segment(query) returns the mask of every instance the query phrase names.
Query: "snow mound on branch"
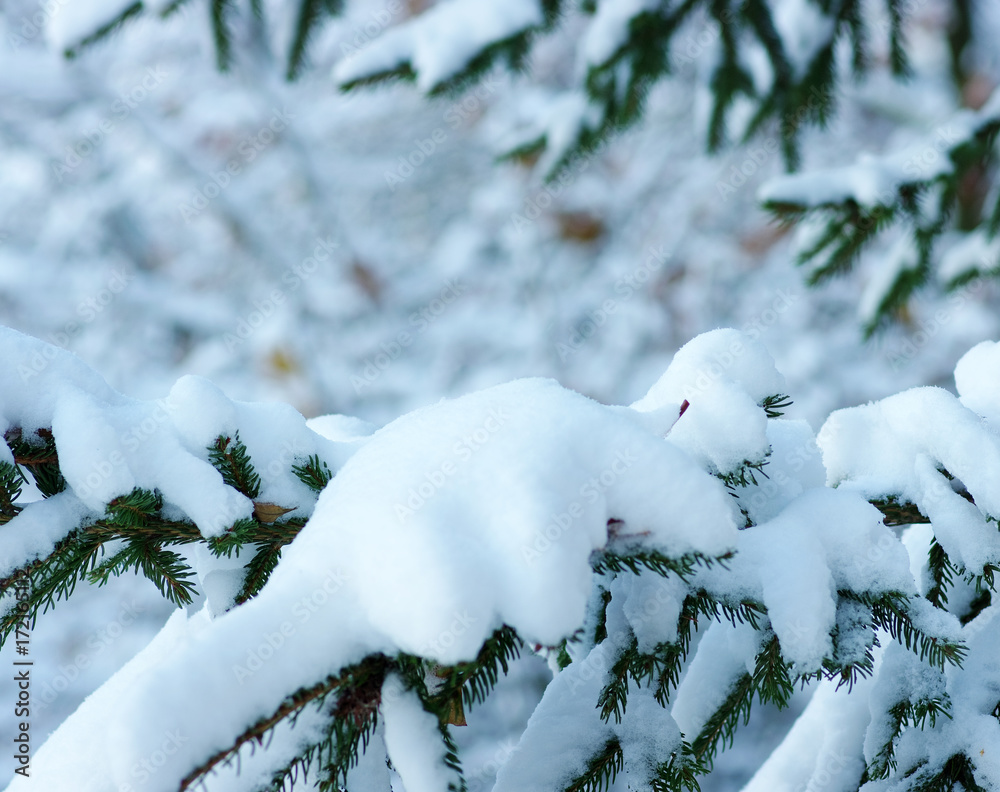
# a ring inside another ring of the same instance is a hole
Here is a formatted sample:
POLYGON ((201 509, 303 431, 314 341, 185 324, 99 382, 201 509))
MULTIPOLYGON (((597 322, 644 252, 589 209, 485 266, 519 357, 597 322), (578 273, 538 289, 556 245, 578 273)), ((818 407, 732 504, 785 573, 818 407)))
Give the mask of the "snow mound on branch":
POLYGON ((784 740, 758 770, 741 792, 790 792, 807 789, 855 790, 865 767, 861 749, 864 732, 870 719, 867 694, 873 683, 872 678, 861 677, 854 685, 851 693, 838 689, 835 681, 821 680, 813 697, 784 740))
POLYGON ((22 511, 5 525, 0 535, 0 578, 7 577, 26 562, 48 556, 56 545, 93 513, 71 492, 64 491, 46 499, 27 504, 22 511))
POLYGON ((813 431, 805 420, 772 419, 767 422, 767 440, 772 450, 762 474, 755 475, 756 483, 752 482, 737 492, 740 506, 745 509, 753 524, 759 524, 775 518, 788 504, 807 490, 824 487, 826 474, 813 431))
POLYGON ((667 370, 644 397, 632 405, 633 409, 650 415, 652 429, 669 433, 669 441, 684 449, 699 462, 724 474, 738 470, 746 461, 762 462, 769 450, 766 415, 759 405, 765 398, 783 393, 785 380, 775 367, 773 360, 762 344, 733 329, 718 329, 699 336, 678 350, 667 370), (683 415, 677 418, 683 401, 690 403, 683 415))
POLYGON ((97 374, 71 353, 6 328, 0 328, 0 360, 13 375, 0 380, 0 430, 21 430, 24 440, 41 442, 35 430, 51 428, 68 492, 56 501, 30 505, 4 528, 4 566, 10 570, 49 553, 89 513, 104 515, 106 504, 138 487, 161 492, 166 508, 175 508, 192 520, 206 537, 221 534, 238 519, 252 516, 254 505, 249 499, 224 483, 222 476, 209 464, 207 447, 220 435, 241 437, 262 480, 259 500, 291 508, 313 503, 314 495, 292 474, 292 465, 316 453, 336 471, 362 442, 357 436, 346 442, 330 441, 308 428, 304 418, 287 405, 235 402, 209 382, 197 377, 182 377, 164 400, 144 401, 128 398, 114 390, 97 374), (44 512, 52 520, 42 532, 32 527, 44 512))
POLYGON ((398 675, 392 674, 386 679, 382 689, 381 708, 384 725, 384 740, 387 753, 409 792, 438 792, 459 787, 459 779, 455 771, 445 765, 445 748, 442 742, 436 716, 425 710, 416 692, 406 690, 403 682, 398 675))
MULTIPOLYGON (((1000 516, 1000 439, 986 427, 981 417, 944 389, 927 387, 912 389, 871 404, 833 412, 817 436, 831 485, 856 491, 869 500, 894 497, 917 506, 934 524, 936 538, 952 558, 970 570, 981 570, 985 564, 1000 562, 1000 534, 987 518, 1000 516), (974 504, 956 491, 963 487, 974 500, 974 504)), ((973 401, 984 392, 976 388, 978 381, 963 367, 963 382, 973 401)))
MULTIPOLYGON (((975 781, 984 789, 996 789, 1000 773, 1000 725, 991 713, 1000 694, 997 679, 1000 672, 1000 632, 996 628, 1000 605, 992 605, 963 627, 953 615, 935 608, 925 600, 914 600, 925 604, 929 614, 948 635, 965 643, 969 651, 961 666, 947 666, 943 672, 928 665, 900 644, 890 643, 875 652, 875 674, 857 680, 850 692, 839 690, 835 679, 820 682, 814 696, 787 736, 746 786, 742 792, 782 792, 805 788, 855 789, 868 761, 886 744, 894 732, 888 711, 895 703, 934 699, 949 700, 951 717, 937 717, 934 727, 928 722, 921 728, 904 728, 894 747, 896 770, 888 779, 867 782, 862 788, 870 792, 904 789, 912 785, 912 773, 938 773, 950 758, 964 754, 972 759, 975 781)), ((923 525, 909 529, 905 542, 913 565, 926 560, 927 539, 923 525)))
POLYGON ((808 673, 819 668, 824 658, 833 657, 830 636, 837 619, 837 590, 877 593, 893 591, 916 594, 906 550, 882 523, 882 514, 857 493, 822 488, 809 490, 790 502, 776 517, 739 533, 736 556, 728 563, 729 569, 699 570, 695 580, 710 591, 731 601, 750 600, 764 603, 784 656, 796 665, 796 672, 808 673))
POLYGON ((289 560, 297 559, 309 536, 311 555, 349 560, 365 610, 372 623, 398 640, 402 648, 450 662, 474 655, 485 638, 502 621, 543 644, 554 644, 581 623, 590 588, 589 555, 606 543, 608 518, 624 519, 629 534, 643 534, 645 543, 673 556, 697 550, 713 556, 726 551, 736 539, 731 509, 722 487, 681 452, 643 428, 630 411, 605 407, 546 380, 521 380, 420 410, 400 419, 374 435, 325 490, 301 539, 290 550, 289 560), (408 609, 399 608, 399 581, 418 581, 422 584, 406 591, 408 609), (454 635, 453 623, 471 619, 476 627, 454 635))
POLYGON ((955 369, 955 380, 961 403, 985 419, 995 431, 1000 431, 1000 390, 996 387, 1000 379, 1000 343, 985 341, 970 349, 958 362, 955 369))
MULTIPOLYGON (((646 428, 640 415, 627 408, 604 406, 546 380, 521 380, 413 412, 376 432, 345 464, 321 495, 311 519, 290 546, 259 596, 213 620, 149 665, 133 686, 103 716, 115 755, 113 776, 94 792, 117 789, 136 762, 160 749, 164 734, 183 728, 190 736, 136 792, 168 792, 187 774, 256 721, 273 713, 286 696, 372 654, 404 651, 450 663, 472 659, 494 629, 506 622, 528 640, 552 645, 581 627, 592 583, 591 553, 608 543, 608 519, 623 520, 619 530, 646 546, 676 556, 693 551, 715 556, 732 550, 738 536, 730 497, 717 479, 695 466, 687 455, 646 428)), ((203 381, 186 381, 178 388, 220 411, 218 421, 228 408, 203 381)), ((49 740, 56 747, 93 723, 93 714, 74 716, 49 740)), ((73 768, 55 764, 37 768, 38 778, 59 779, 73 768)), ((79 758, 88 773, 98 773, 102 761, 79 758)))

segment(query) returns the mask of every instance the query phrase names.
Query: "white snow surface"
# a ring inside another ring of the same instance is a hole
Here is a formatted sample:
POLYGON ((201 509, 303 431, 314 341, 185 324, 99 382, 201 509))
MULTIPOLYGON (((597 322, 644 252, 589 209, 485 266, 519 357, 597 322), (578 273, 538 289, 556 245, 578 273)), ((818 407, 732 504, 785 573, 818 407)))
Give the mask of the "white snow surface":
POLYGON ((870 719, 866 694, 874 682, 871 678, 862 678, 857 681, 850 696, 845 689, 837 690, 835 681, 821 681, 809 704, 780 745, 765 761, 741 792, 793 792, 804 789, 822 789, 831 792, 854 792, 864 769, 864 761, 861 750, 864 732, 870 719))
MULTIPOLYGON (((5 429, 20 428, 29 442, 36 429, 52 428, 62 472, 72 493, 86 508, 103 516, 105 504, 137 487, 161 491, 167 508, 175 507, 194 522, 205 536, 219 535, 237 519, 250 517, 254 503, 224 483, 221 475, 209 464, 207 448, 220 435, 234 437, 238 433, 254 460, 269 460, 256 466, 262 482, 258 500, 296 510, 312 504, 315 496, 292 474, 291 466, 316 453, 335 471, 359 444, 359 436, 344 442, 328 440, 308 428, 304 418, 288 405, 232 401, 206 379, 190 376, 181 378, 165 399, 146 401, 131 399, 112 390, 102 379, 71 354, 6 328, 0 328, 0 359, 21 376, 6 378, 0 385, 0 421, 5 429)), ((29 517, 20 515, 11 525, 27 524, 29 517)), ((39 543, 40 534, 24 541, 39 543)))
POLYGON ((897 496, 901 501, 915 504, 934 524, 936 537, 954 559, 970 569, 981 570, 984 564, 1000 560, 1000 535, 986 518, 1000 513, 1000 439, 986 427, 982 418, 944 389, 928 387, 905 391, 875 403, 833 412, 817 436, 828 474, 828 484, 855 491, 870 499, 897 496), (972 504, 955 490, 962 484, 976 501, 972 504), (950 482, 942 470, 955 478, 950 482))
POLYGON ((681 736, 678 726, 668 711, 655 700, 649 689, 630 686, 627 705, 619 723, 613 716, 605 721, 595 706, 599 693, 606 683, 613 660, 609 643, 602 643, 559 673, 547 687, 518 744, 499 773, 493 792, 544 792, 564 788, 586 770, 588 760, 614 738, 621 744, 630 785, 641 789, 650 782, 656 766, 680 746, 681 736))
POLYGON ((669 436, 669 440, 691 454, 699 463, 724 474, 738 470, 747 461, 762 462, 769 450, 766 415, 758 406, 764 398, 782 393, 785 383, 763 345, 737 330, 719 329, 701 335, 678 350, 667 370, 642 399, 631 406, 646 415, 651 427, 669 436), (684 413, 679 415, 684 400, 689 403, 684 413))
POLYGON ((836 622, 836 593, 839 588, 875 593, 890 591, 916 593, 905 550, 882 523, 882 514, 863 498, 852 492, 820 488, 807 491, 790 502, 775 518, 740 532, 736 557, 729 562, 729 570, 710 569, 699 572, 696 578, 710 590, 732 601, 749 597, 766 605, 771 623, 786 657, 796 665, 796 672, 807 673, 819 668, 823 658, 833 654, 829 635, 836 622))
POLYGON ((458 775, 444 764, 445 749, 441 739, 436 716, 426 711, 416 693, 406 689, 398 675, 388 675, 382 688, 381 713, 384 720, 384 740, 388 755, 406 786, 407 792, 437 792, 448 789, 450 784, 458 785, 458 775))
MULTIPOLYGON (((374 652, 408 651, 449 663, 474 658, 485 638, 501 623, 511 624, 526 639, 553 645, 580 627, 591 585, 590 553, 606 544, 608 518, 620 518, 650 546, 672 555, 695 551, 714 556, 733 549, 737 536, 730 499, 718 481, 695 466, 685 454, 644 427, 638 415, 627 408, 605 407, 546 380, 522 380, 419 410, 383 428, 350 457, 321 496, 311 519, 287 550, 264 590, 254 599, 208 623, 148 666, 108 717, 107 739, 115 745, 115 761, 94 792, 125 782, 134 763, 156 751, 165 734, 189 728, 192 738, 177 748, 155 775, 135 786, 137 790, 168 792, 189 771, 259 718, 271 713, 286 695, 374 652), (214 704, 221 697, 233 704, 222 711, 214 704)), ((184 381, 179 392, 197 391, 209 407, 207 424, 188 426, 192 441, 205 439, 224 418, 229 406, 200 381, 184 381)), ((91 727, 89 710, 70 718, 51 740, 58 745, 91 727)), ((62 761, 39 766, 34 777, 56 786, 76 770, 62 761)), ((95 751, 86 773, 100 776, 100 752, 95 751)), ((389 753, 399 741, 387 727, 389 753)))
POLYGON ((982 416, 994 431, 1000 431, 1000 392, 997 387, 1000 377, 1000 342, 984 341, 969 350, 958 362, 955 369, 955 382, 961 403, 978 415, 982 416))

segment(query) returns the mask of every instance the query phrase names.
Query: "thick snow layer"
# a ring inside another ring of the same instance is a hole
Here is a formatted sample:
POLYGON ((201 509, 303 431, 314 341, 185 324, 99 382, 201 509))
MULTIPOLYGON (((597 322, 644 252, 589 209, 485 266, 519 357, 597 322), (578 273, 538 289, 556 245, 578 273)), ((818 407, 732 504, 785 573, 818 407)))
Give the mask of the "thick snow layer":
POLYGON ((756 654, 760 649, 761 633, 746 624, 738 624, 734 627, 727 623, 712 622, 698 644, 698 649, 672 699, 671 714, 689 743, 696 738, 714 713, 725 701, 734 685, 744 674, 753 672, 756 654))
MULTIPOLYGON (((272 713, 285 696, 375 652, 411 652, 449 663, 474 658, 485 638, 501 623, 511 624, 525 639, 553 645, 580 627, 591 586, 590 554, 607 543, 607 520, 617 518, 645 544, 672 555, 695 551, 714 556, 734 548, 737 537, 729 496, 717 480, 692 464, 690 457, 648 430, 632 410, 602 406, 546 380, 522 380, 426 408, 399 419, 373 435, 346 463, 323 493, 309 522, 288 548, 264 590, 254 599, 222 615, 163 654, 161 664, 149 667, 111 714, 106 734, 116 750, 106 790, 123 781, 134 762, 156 750, 163 734, 185 727, 192 735, 138 791, 167 792, 189 771, 258 719, 272 713), (214 703, 221 699, 231 703, 222 711, 214 703)), ((387 722, 386 747, 414 756, 387 722)), ((84 721, 70 720, 54 741, 69 740, 84 721)), ((207 385, 194 381, 183 384, 204 391, 206 403, 212 404, 207 385)), ((65 768, 38 768, 39 774, 64 772, 65 768)))
POLYGON ((493 792, 547 792, 564 788, 585 770, 589 759, 614 736, 612 725, 603 721, 595 705, 611 664, 606 644, 599 644, 585 657, 562 670, 547 687, 541 701, 529 720, 517 746, 499 772, 493 792))
POLYGON ((646 534, 648 543, 674 555, 697 549, 715 555, 736 540, 727 497, 719 483, 692 465, 688 457, 644 429, 628 410, 604 407, 547 381, 525 379, 411 413, 378 432, 347 464, 321 496, 313 518, 302 535, 337 544, 320 555, 350 560, 367 616, 409 651, 428 654, 448 662, 473 655, 489 632, 502 622, 517 626, 525 637, 550 646, 581 624, 590 588, 589 554, 606 543, 608 518, 624 519, 627 534, 646 534), (407 591, 408 610, 398 608, 398 587, 418 578, 425 584, 407 591))
POLYGON ((1000 431, 1000 389, 997 384, 1000 380, 1000 342, 985 341, 970 349, 958 362, 955 369, 955 382, 961 403, 986 420, 994 431, 1000 431))
POLYGON ((383 686, 381 700, 381 713, 384 720, 384 739, 388 756, 402 779, 408 792, 437 792, 458 786, 458 775, 445 765, 445 748, 438 728, 437 717, 424 709, 416 692, 406 690, 399 676, 389 675, 383 686))
POLYGON ((734 601, 747 597, 764 603, 785 657, 797 665, 796 671, 804 673, 819 669, 822 659, 833 654, 829 635, 836 623, 836 592, 840 589, 877 593, 888 591, 915 592, 906 551, 882 523, 882 514, 855 493, 820 488, 810 490, 795 499, 773 519, 740 532, 736 557, 729 563, 729 570, 714 569, 700 572, 697 579, 711 591, 734 601))
POLYGON ((72 492, 64 491, 46 499, 30 503, 0 531, 0 578, 6 577, 26 563, 48 556, 57 544, 89 517, 95 516, 72 492))
POLYGON ((610 741, 616 738, 621 746, 631 787, 644 788, 651 780, 656 767, 681 746, 681 733, 669 711, 657 703, 649 689, 630 686, 627 705, 619 723, 613 716, 605 722, 594 704, 607 680, 612 661, 609 643, 602 643, 556 675, 530 719, 520 741, 499 773, 494 792, 546 792, 564 788, 585 771, 588 761, 610 741))
POLYGON ((1000 514, 1000 441, 984 424, 982 418, 949 393, 939 388, 916 388, 868 405, 833 412, 818 436, 830 485, 853 490, 873 499, 895 496, 916 506, 932 520, 939 543, 959 562, 970 569, 981 570, 984 564, 1000 560, 1000 535, 986 517, 1000 514), (954 490, 960 483, 976 501, 973 505, 954 490), (940 470, 946 470, 956 481, 950 481, 940 470))
MULTIPOLYGON (((189 619, 183 611, 177 611, 150 644, 81 705, 79 709, 37 751, 33 759, 30 778, 15 775, 7 792, 34 792, 39 789, 74 790, 81 792, 117 792, 119 786, 111 782, 109 768, 114 762, 120 766, 115 772, 121 784, 138 784, 144 778, 150 777, 152 755, 129 757, 126 762, 116 761, 114 745, 107 740, 107 731, 96 724, 106 723, 109 714, 115 711, 144 673, 208 623, 206 616, 197 615, 189 619)), ((194 736, 183 724, 158 736, 161 743, 155 747, 161 754, 178 750, 194 736)))
POLYGON ((723 473, 736 471, 747 461, 762 462, 769 451, 766 414, 759 406, 764 398, 782 393, 785 383, 763 345, 737 330, 719 329, 700 335, 678 350, 667 370, 643 398, 633 404, 633 409, 645 414, 651 427, 668 435, 669 440, 689 453, 700 463, 723 473), (686 400, 688 404, 682 416, 679 411, 686 400))
POLYGON ((339 63, 334 70, 334 81, 343 84, 393 70, 409 63, 416 74, 419 89, 428 91, 456 76, 485 48, 502 42, 541 24, 545 20, 538 0, 446 0, 407 22, 389 30, 366 47, 339 63))
MULTIPOLYGON (((689 587, 675 576, 665 577, 649 572, 637 575, 631 574, 617 576, 610 587, 615 602, 621 602, 623 616, 632 632, 637 638, 639 652, 651 653, 658 644, 674 643, 677 639, 678 629, 678 618, 689 587)), ((608 632, 612 634, 616 631, 609 625, 608 632)))
POLYGON ((766 436, 771 452, 761 473, 755 475, 756 481, 737 491, 740 506, 746 510, 753 523, 758 524, 776 517, 789 503, 807 490, 824 486, 826 473, 822 463, 821 454, 811 427, 806 421, 785 419, 772 419, 767 422, 766 436))
MULTIPOLYGON (((29 441, 36 428, 52 428, 61 468, 73 497, 87 509, 103 516, 105 504, 137 487, 162 492, 166 506, 186 514, 206 536, 219 535, 237 519, 249 517, 254 509, 250 500, 224 483, 221 475, 208 463, 207 447, 220 435, 241 437, 261 477, 260 501, 296 510, 311 506, 315 496, 292 473, 291 466, 316 453, 335 470, 358 448, 359 437, 346 442, 331 441, 309 429, 303 417, 288 405, 234 402, 208 381, 197 377, 182 377, 164 400, 146 401, 130 399, 112 390, 103 380, 70 353, 5 328, 0 328, 0 356, 8 370, 19 374, 0 381, 0 415, 4 431, 19 427, 29 441)), ((44 531, 18 539, 13 535, 32 518, 26 513, 5 530, 6 542, 25 541, 24 552, 37 552, 62 538, 82 512, 76 510, 71 519, 56 521, 44 531)), ((22 559, 12 556, 4 558, 19 565, 22 559)))
POLYGON ((873 684, 872 678, 860 678, 849 695, 845 689, 837 690, 836 682, 822 680, 805 710, 780 745, 768 758, 741 792, 791 792, 804 789, 820 789, 832 792, 854 792, 865 768, 862 752, 864 733, 870 718, 866 693, 873 684))

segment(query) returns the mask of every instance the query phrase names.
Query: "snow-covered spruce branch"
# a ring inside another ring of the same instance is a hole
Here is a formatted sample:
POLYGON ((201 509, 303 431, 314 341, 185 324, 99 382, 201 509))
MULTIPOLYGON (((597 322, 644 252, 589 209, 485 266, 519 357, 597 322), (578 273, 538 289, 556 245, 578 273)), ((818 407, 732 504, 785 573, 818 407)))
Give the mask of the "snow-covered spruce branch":
MULTIPOLYGON (((545 166, 550 176, 575 155, 586 154, 612 133, 640 119, 649 86, 703 55, 713 100, 708 129, 709 148, 718 149, 730 136, 748 139, 768 123, 777 122, 783 154, 790 165, 798 162, 797 134, 805 124, 824 123, 833 110, 837 73, 838 45, 845 44, 855 74, 864 74, 871 56, 866 43, 875 35, 888 37, 891 68, 896 75, 905 72, 906 59, 901 32, 903 6, 895 0, 885 0, 886 25, 880 26, 867 19, 860 0, 826 3, 791 0, 591 0, 444 0, 413 16, 394 19, 402 4, 389 14, 385 2, 371 5, 380 29, 375 38, 337 63, 333 77, 344 90, 396 78, 415 81, 420 90, 432 96, 462 88, 500 64, 511 72, 524 69, 536 37, 552 33, 566 15, 582 15, 587 23, 573 26, 577 64, 572 84, 553 97, 550 113, 519 133, 514 155, 549 148, 545 166), (739 129, 727 130, 736 105, 750 108, 739 129)), ((168 14, 180 4, 175 0, 115 0, 74 4, 53 20, 52 39, 69 55, 142 13, 168 14)), ((274 31, 272 44, 285 62, 287 75, 294 78, 304 69, 310 41, 327 21, 345 12, 341 1, 300 0, 287 9, 256 2, 252 11, 265 16, 274 31)), ((214 37, 219 65, 226 69, 233 58, 234 36, 231 28, 252 10, 221 0, 205 1, 206 16, 214 37)))
MULTIPOLYGON (((820 682, 814 702, 760 776, 803 773, 789 758, 817 718, 844 724, 846 736, 835 746, 845 788, 939 789, 955 778, 969 790, 1000 784, 997 649, 992 573, 1000 563, 998 399, 999 345, 976 346, 956 369, 961 401, 939 389, 919 389, 832 416, 816 439, 805 422, 774 417, 787 403, 782 379, 763 347, 734 330, 717 330, 689 342, 646 396, 628 408, 603 406, 545 380, 522 380, 418 410, 378 430, 338 415, 306 421, 287 406, 232 402, 203 379, 184 378, 158 403, 120 396, 71 355, 10 331, 0 331, 0 353, 9 376, 0 383, 5 432, 0 558, 4 559, 4 614, 17 612, 15 593, 35 586, 67 596, 81 577, 99 583, 136 566, 178 601, 203 597, 201 608, 178 609, 153 642, 83 704, 37 752, 30 780, 17 776, 8 790, 73 788, 88 792, 337 788, 388 791, 391 767, 409 792, 466 788, 453 732, 527 646, 549 657, 554 677, 497 780, 496 790, 693 789, 758 701, 786 704, 796 684, 820 682), (897 537, 869 501, 916 507, 929 521, 897 537), (172 753, 152 773, 141 763, 163 744, 173 734, 172 753)), ((831 742, 806 738, 808 757, 832 748, 831 742)), ((830 767, 818 758, 809 773, 830 767)))
POLYGON ((903 234, 863 295, 858 311, 867 336, 886 324, 934 274, 946 288, 956 289, 975 277, 1000 273, 1000 196, 994 183, 990 196, 994 205, 984 205, 972 218, 960 209, 962 183, 972 171, 984 175, 992 172, 996 161, 995 137, 1000 127, 1000 92, 996 92, 980 111, 961 110, 924 140, 882 156, 865 155, 851 166, 782 176, 768 182, 758 193, 765 207, 786 223, 808 220, 800 236, 798 262, 809 267, 809 282, 814 284, 851 270, 867 247, 893 226, 903 226, 903 234))

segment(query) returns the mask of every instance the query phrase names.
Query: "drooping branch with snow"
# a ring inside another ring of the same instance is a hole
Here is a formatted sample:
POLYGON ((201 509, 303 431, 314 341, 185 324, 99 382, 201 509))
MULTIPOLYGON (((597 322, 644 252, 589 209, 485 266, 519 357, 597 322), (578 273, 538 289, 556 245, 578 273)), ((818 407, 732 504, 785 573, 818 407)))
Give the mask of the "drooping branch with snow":
POLYGON ((976 181, 989 183, 996 161, 996 136, 1000 128, 1000 92, 996 92, 979 111, 961 110, 926 137, 883 156, 864 155, 847 167, 791 174, 771 180, 759 193, 764 206, 786 223, 804 221, 799 240, 799 263, 808 266, 808 280, 815 284, 849 271, 871 245, 893 227, 901 232, 878 272, 869 282, 859 304, 859 319, 869 336, 905 307, 915 292, 936 279, 943 288, 957 289, 975 278, 1000 274, 1000 197, 993 183, 987 191, 976 181))
POLYGON ((418 410, 378 430, 339 415, 307 421, 286 406, 233 402, 204 380, 186 377, 159 403, 120 396, 71 355, 8 330, 0 338, 7 377, 0 388, 6 443, 0 478, 0 547, 5 637, 16 624, 15 593, 28 589, 31 621, 72 593, 78 580, 98 584, 135 567, 180 606, 203 597, 202 608, 179 609, 152 643, 84 703, 38 751, 31 780, 16 777, 10 789, 138 790, 389 789, 394 773, 409 792, 466 788, 454 734, 520 651, 548 656, 554 677, 498 778, 497 790, 584 790, 619 783, 631 789, 693 789, 757 701, 786 704, 796 684, 820 683, 820 694, 762 773, 803 774, 789 757, 824 707, 851 712, 841 742, 809 744, 812 757, 837 748, 846 788, 936 789, 949 779, 986 788, 1000 782, 992 752, 1000 745, 999 680, 985 633, 1000 550, 996 535, 1000 443, 989 422, 996 417, 996 344, 977 347, 958 367, 960 400, 934 389, 907 392, 875 405, 835 413, 816 439, 806 423, 782 418, 784 382, 764 348, 734 330, 718 330, 689 342, 645 397, 628 408, 600 405, 547 380, 521 380, 418 410), (896 516, 912 506, 929 522, 898 537, 876 506, 896 516), (152 773, 144 757, 162 757, 152 773))
MULTIPOLYGON (((887 49, 892 73, 903 75, 908 62, 902 34, 903 4, 888 0, 873 13, 858 0, 833 3, 814 0, 589 0, 445 0, 411 16, 402 3, 372 5, 375 13, 402 19, 390 25, 380 22, 378 36, 337 63, 333 78, 344 90, 392 79, 414 80, 420 90, 432 96, 465 86, 498 65, 513 71, 526 69, 536 38, 568 27, 576 41, 576 65, 568 84, 554 91, 546 111, 527 128, 518 131, 513 154, 524 154, 548 148, 545 166, 550 175, 575 155, 591 151, 610 135, 641 117, 647 91, 658 81, 704 57, 706 86, 713 96, 707 130, 709 147, 716 150, 729 139, 749 139, 768 124, 775 124, 785 158, 791 165, 799 161, 798 138, 802 126, 825 123, 834 109, 841 44, 847 54, 846 66, 860 77, 870 67, 872 38, 887 49)), ((234 34, 244 15, 267 19, 274 29, 270 44, 286 64, 289 78, 302 73, 310 44, 326 20, 343 12, 343 3, 301 0, 289 8, 277 3, 253 2, 249 10, 227 2, 205 3, 206 24, 210 24, 220 67, 231 64, 236 39, 254 37, 234 34)), ((82 4, 70 14, 61 14, 53 28, 54 42, 69 56, 137 15, 172 13, 183 1, 104 0, 82 4)))

